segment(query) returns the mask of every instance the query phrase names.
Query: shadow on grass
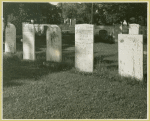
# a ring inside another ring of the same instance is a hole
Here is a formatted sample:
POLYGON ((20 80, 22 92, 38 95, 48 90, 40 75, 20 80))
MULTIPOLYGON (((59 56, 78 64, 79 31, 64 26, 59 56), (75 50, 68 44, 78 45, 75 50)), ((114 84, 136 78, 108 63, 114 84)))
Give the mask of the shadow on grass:
POLYGON ((133 86, 140 85, 144 88, 147 88, 147 74, 144 74, 143 80, 139 80, 135 78, 128 76, 129 77, 123 76, 121 76, 121 75, 117 73, 116 75, 111 75, 111 78, 109 78, 110 82, 117 82, 124 83, 124 85, 128 85, 133 86))
POLYGON ((69 47, 75 47, 75 36, 73 35, 62 35, 62 49, 65 49, 69 47))
MULTIPOLYGON (((45 60, 44 58, 37 58, 37 60, 35 61, 28 61, 22 60, 22 54, 18 55, 19 54, 13 54, 5 53, 3 57, 3 86, 5 87, 14 86, 18 86, 23 84, 18 82, 20 81, 17 80, 21 80, 24 79, 24 80, 28 79, 32 79, 34 81, 38 81, 38 79, 45 75, 51 74, 52 73, 56 73, 62 71, 66 71, 72 68, 72 63, 64 62, 56 63, 58 62, 45 62, 45 60)), ((39 54, 39 57, 40 57, 41 54, 39 54)))
MULTIPOLYGON (((69 47, 74 47, 75 45, 75 35, 73 34, 62 34, 62 49, 65 49, 69 47)), ((35 39, 35 43, 36 51, 40 51, 39 47, 40 48, 46 48, 46 36, 37 36, 36 34, 35 39)))
POLYGON ((75 49, 73 48, 74 49, 70 49, 70 47, 75 47, 75 35, 73 34, 62 34, 62 61, 65 62, 71 63, 72 67, 76 66, 74 65, 75 63, 75 49))
POLYGON ((95 35, 94 38, 94 43, 102 43, 111 44, 115 44, 115 41, 113 37, 109 35, 103 35, 103 37, 100 35, 95 35))
POLYGON ((111 54, 109 55, 103 55, 95 57, 94 58, 94 69, 96 65, 101 64, 110 64, 118 62, 115 60, 106 59, 104 58, 116 56, 116 54, 111 54))
MULTIPOLYGON (((23 60, 23 56, 22 54, 23 48, 22 43, 17 43, 17 53, 13 54, 9 53, 5 53, 3 57, 3 86, 7 87, 10 86, 18 86, 24 84, 15 80, 24 79, 31 79, 35 81, 37 81, 40 77, 48 74, 55 73, 62 71, 66 71, 74 67, 74 57, 75 53, 71 51, 71 52, 68 50, 63 52, 63 55, 62 62, 59 63, 55 62, 46 62, 46 40, 45 36, 38 37, 36 36, 35 46, 36 56, 36 61, 27 61, 23 60)), ((74 45, 74 41, 69 39, 67 39, 63 42, 62 43, 63 45, 63 49, 65 49, 69 47, 73 47, 74 45)), ((70 38, 74 38, 74 36, 73 36, 70 38)))
POLYGON ((113 70, 118 70, 118 65, 110 65, 106 67, 108 68, 106 69, 113 70))

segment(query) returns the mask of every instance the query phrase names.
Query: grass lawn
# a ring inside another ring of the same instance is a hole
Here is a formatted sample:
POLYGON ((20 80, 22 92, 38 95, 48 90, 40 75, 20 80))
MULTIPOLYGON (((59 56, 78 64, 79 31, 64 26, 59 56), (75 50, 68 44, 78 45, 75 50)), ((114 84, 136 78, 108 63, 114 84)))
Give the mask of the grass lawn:
MULTIPOLYGON (((63 39, 63 62, 59 63, 50 62, 43 64, 45 61, 45 45, 36 46, 36 61, 26 61, 22 60, 22 45, 17 43, 17 54, 12 54, 4 53, 3 58, 3 118, 6 119, 147 119, 147 85, 146 80, 139 82, 133 79, 129 78, 121 78, 118 74, 118 44, 96 43, 94 45, 94 73, 84 73, 76 71, 74 67, 74 41, 69 41, 65 38, 69 37, 69 40, 73 38, 66 35, 63 39)), ((144 55, 144 76, 147 72, 147 62, 146 55, 144 55)), ((146 50, 146 45, 144 45, 144 50, 146 50)))

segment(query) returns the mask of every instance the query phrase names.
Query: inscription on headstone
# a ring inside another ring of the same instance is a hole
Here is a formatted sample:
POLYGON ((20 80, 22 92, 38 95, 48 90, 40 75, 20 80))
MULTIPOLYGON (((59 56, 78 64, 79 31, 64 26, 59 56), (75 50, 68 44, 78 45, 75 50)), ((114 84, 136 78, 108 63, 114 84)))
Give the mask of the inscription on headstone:
POLYGON ((28 60, 35 60, 35 32, 34 25, 32 24, 27 24, 23 23, 23 59, 28 60))
POLYGON ((89 72, 93 72, 93 64, 94 52, 93 48, 94 50, 94 44, 93 46, 94 40, 94 27, 93 25, 85 24, 79 24, 77 25, 76 23, 75 28, 75 67, 80 71, 89 72))
POLYGON ((143 78, 143 39, 142 35, 131 35, 123 34, 119 34, 118 37, 118 47, 119 59, 118 63, 119 61, 119 73, 121 76, 130 77, 137 78, 135 79, 142 80, 143 78))
POLYGON ((59 26, 55 25, 52 25, 48 26, 48 27, 46 35, 47 46, 46 51, 46 60, 48 61, 61 62, 62 60, 62 44, 61 29, 60 30, 59 26))
POLYGON ((16 29, 14 25, 10 23, 8 23, 7 27, 6 25, 5 38, 5 52, 9 52, 14 53, 16 52, 16 29))

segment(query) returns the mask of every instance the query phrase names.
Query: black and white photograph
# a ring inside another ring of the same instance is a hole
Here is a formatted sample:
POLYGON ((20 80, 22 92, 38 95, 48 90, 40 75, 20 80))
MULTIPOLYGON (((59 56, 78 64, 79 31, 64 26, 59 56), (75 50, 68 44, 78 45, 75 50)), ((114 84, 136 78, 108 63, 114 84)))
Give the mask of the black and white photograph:
POLYGON ((148 72, 148 50, 149 44, 148 39, 149 27, 148 29, 149 13, 149 2, 131 2, 108 2, 104 1, 94 2, 50 2, 37 2, 39 1, 31 2, 10 2, 2 1, 2 17, 1 15, 2 22, 2 68, 2 119, 87 119, 148 119, 148 94, 149 96, 148 87, 148 72))

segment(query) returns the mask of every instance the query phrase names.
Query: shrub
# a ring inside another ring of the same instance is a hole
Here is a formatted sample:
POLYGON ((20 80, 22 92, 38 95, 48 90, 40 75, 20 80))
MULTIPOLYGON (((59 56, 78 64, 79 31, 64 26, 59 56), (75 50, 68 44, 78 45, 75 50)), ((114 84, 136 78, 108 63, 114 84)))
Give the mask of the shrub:
POLYGON ((105 30, 100 30, 99 33, 99 35, 95 35, 95 41, 97 42, 101 42, 113 44, 115 43, 115 40, 112 35, 108 35, 108 32, 105 30))

